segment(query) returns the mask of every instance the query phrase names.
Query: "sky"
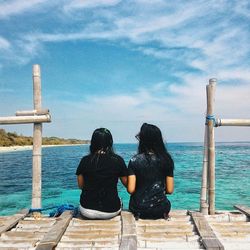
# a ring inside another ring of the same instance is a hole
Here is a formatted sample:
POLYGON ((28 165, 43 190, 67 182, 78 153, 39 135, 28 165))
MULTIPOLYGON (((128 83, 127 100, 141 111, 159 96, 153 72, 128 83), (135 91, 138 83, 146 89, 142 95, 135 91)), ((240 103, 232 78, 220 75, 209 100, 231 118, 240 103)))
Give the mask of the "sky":
MULTIPOLYGON (((33 110, 32 64, 40 64, 42 74, 42 106, 49 109, 52 117, 52 122, 43 125, 43 136, 57 136, 67 138, 89 139, 94 129, 104 127, 109 128, 116 142, 135 142, 135 136, 144 122, 155 124, 161 129, 166 142, 203 142, 206 107, 206 86, 210 78, 216 78, 215 117, 220 118, 250 118, 250 1, 216 0, 207 1, 199 0, 182 1, 146 0, 52 0, 31 0, 27 1, 17 0, 0 0, 0 116, 13 116, 17 110, 33 110)), ((250 127, 220 127, 215 130, 216 141, 250 141, 250 127)), ((24 135, 32 135, 32 125, 0 126, 8 131, 15 131, 24 135)))

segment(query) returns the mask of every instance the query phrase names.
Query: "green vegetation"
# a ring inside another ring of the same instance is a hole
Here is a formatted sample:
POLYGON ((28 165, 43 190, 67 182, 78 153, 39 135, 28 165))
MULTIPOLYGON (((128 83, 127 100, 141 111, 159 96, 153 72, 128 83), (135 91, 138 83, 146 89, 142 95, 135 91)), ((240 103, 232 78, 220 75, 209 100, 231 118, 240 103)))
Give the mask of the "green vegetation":
MULTIPOLYGON (((0 146, 21 146, 32 145, 33 143, 33 137, 29 136, 18 135, 16 132, 7 132, 3 129, 0 129, 0 146)), ((64 145, 71 144, 88 144, 89 140, 68 139, 67 139, 55 137, 44 137, 42 141, 42 144, 45 145, 61 145, 66 144, 64 145)))

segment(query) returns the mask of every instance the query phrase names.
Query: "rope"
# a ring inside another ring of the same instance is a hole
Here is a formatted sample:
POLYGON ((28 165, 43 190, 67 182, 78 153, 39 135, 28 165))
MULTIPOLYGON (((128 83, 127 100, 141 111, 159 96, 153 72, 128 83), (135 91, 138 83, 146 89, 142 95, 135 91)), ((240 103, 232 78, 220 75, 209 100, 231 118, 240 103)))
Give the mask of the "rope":
POLYGON ((206 118, 206 125, 209 123, 207 122, 212 120, 213 122, 213 126, 216 127, 216 120, 214 116, 215 115, 207 115, 206 118))
POLYGON ((76 216, 78 213, 78 208, 73 206, 74 205, 66 204, 62 204, 64 205, 50 207, 44 208, 33 208, 35 209, 31 208, 29 209, 29 213, 36 212, 40 212, 53 209, 55 210, 49 213, 49 217, 57 217, 61 215, 64 211, 69 210, 74 211, 73 213, 73 217, 77 217, 76 216))

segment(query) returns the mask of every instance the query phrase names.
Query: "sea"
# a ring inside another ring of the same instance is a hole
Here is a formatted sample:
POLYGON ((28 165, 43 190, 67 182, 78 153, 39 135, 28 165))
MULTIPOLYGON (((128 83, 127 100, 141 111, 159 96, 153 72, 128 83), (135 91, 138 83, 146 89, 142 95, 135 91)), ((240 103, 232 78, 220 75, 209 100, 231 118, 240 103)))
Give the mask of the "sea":
MULTIPOLYGON (((75 172, 81 157, 89 153, 89 145, 77 145, 73 146, 47 147, 42 149, 42 208, 56 207, 65 204, 72 205, 77 207, 79 204, 80 191, 77 186, 77 181, 75 172)), ((250 142, 216 143, 216 210, 232 210, 234 204, 241 204, 250 206, 250 142)), ((32 186, 32 150, 26 150, 24 151, 0 152, 0 215, 11 215, 24 208, 30 208, 31 204, 32 186)), ((175 182, 175 189, 173 194, 168 196, 172 205, 172 209, 199 209, 203 155, 203 143, 169 143, 167 147, 174 160, 175 166, 174 174, 175 182)), ((115 152, 124 158, 127 164, 132 156, 136 154, 137 150, 137 144, 114 144, 115 152)), ((123 202, 124 208, 127 210, 130 196, 120 182, 118 185, 119 195, 123 202)), ((44 213, 50 213, 46 209, 44 213)))

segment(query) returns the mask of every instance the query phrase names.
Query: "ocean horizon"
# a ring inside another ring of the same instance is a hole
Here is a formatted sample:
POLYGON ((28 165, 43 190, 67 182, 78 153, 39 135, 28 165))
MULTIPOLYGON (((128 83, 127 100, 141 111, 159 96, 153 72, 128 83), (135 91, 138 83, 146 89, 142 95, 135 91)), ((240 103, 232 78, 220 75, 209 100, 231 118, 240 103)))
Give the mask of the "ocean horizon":
MULTIPOLYGON (((89 144, 84 145, 44 147, 42 151, 42 206, 43 208, 65 204, 79 205, 79 201, 80 191, 77 186, 75 171, 82 156, 88 154, 89 150, 89 144)), ((234 204, 242 204, 250 206, 250 198, 249 194, 250 186, 250 141, 238 142, 216 142, 216 210, 232 210, 234 204)), ((172 205, 172 209, 199 209, 203 153, 203 142, 168 142, 167 147, 175 162, 175 189, 174 194, 168 196, 172 205)), ((0 215, 11 215, 24 208, 30 208, 31 204, 32 182, 32 150, 26 150, 22 151, 0 152, 0 215)), ((137 153, 137 144, 133 143, 118 143, 113 146, 116 153, 123 157, 127 165, 132 156, 137 153)), ((118 182, 118 191, 126 210, 128 208, 129 196, 124 187, 118 182)))

